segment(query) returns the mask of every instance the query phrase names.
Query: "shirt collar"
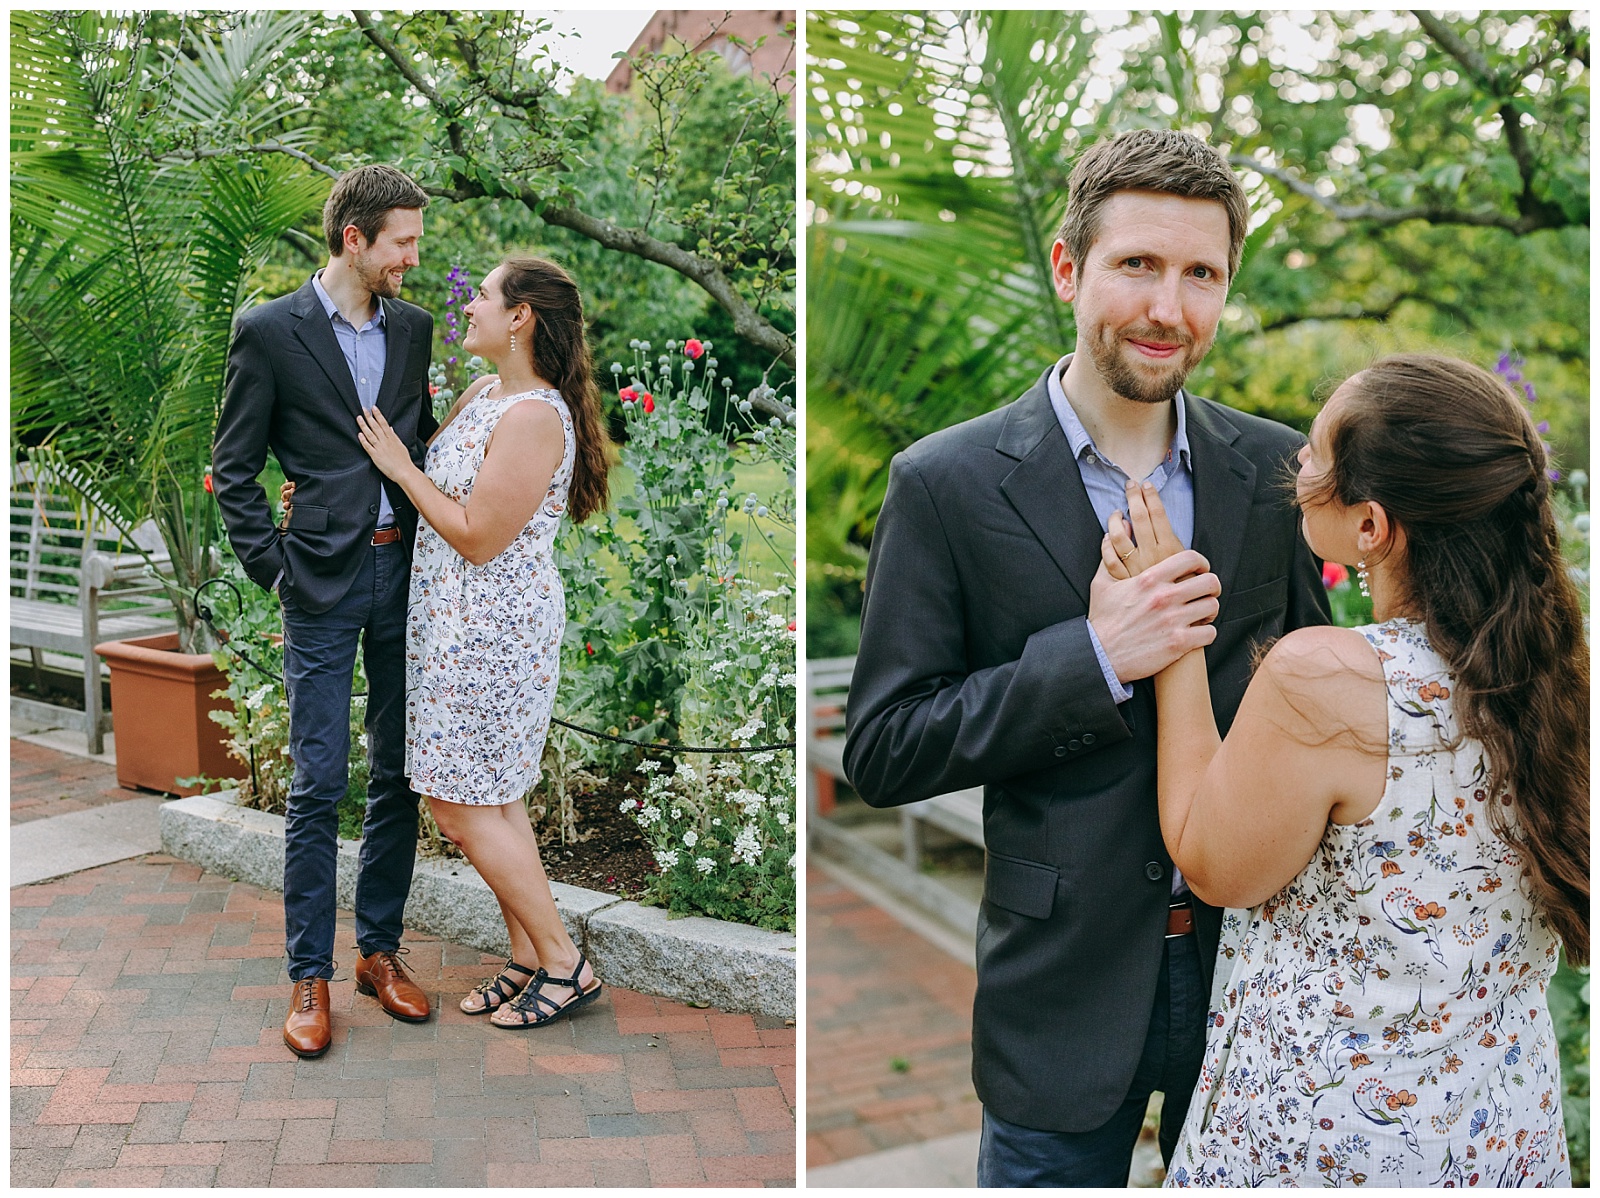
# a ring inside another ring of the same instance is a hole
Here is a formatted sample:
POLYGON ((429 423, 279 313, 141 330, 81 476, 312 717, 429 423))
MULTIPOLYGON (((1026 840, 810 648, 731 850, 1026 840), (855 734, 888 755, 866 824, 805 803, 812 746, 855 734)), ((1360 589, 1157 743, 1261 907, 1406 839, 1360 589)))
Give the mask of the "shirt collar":
MULTIPOLYGON (((1089 448, 1098 451, 1091 436, 1065 395, 1061 380, 1073 356, 1070 352, 1059 359, 1048 375, 1047 388, 1052 406, 1067 437, 1075 460, 1080 458, 1089 448)), ((1173 458, 1190 467, 1190 447, 1187 437, 1186 394, 1180 389, 1174 400, 1176 415, 1176 429, 1170 448, 1173 458)))
MULTIPOLYGON (((321 282, 322 269, 313 274, 312 282, 314 290, 330 320, 336 319, 345 320, 321 282)), ((382 326, 386 323, 384 306, 381 298, 377 298, 376 314, 369 323, 375 326, 382 326)))

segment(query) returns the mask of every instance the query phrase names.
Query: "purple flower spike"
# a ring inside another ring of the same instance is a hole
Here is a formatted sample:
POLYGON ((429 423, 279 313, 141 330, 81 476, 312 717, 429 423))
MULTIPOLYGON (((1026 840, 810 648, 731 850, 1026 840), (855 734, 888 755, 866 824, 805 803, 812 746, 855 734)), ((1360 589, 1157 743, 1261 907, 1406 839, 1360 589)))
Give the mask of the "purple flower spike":
POLYGON ((1536 398, 1535 389, 1531 383, 1523 383, 1523 390, 1529 403, 1535 402, 1536 398))
POLYGON ((447 359, 448 364, 452 365, 456 364, 458 360, 456 356, 452 356, 447 359))
POLYGON ((1547 471, 1547 476, 1551 482, 1558 482, 1561 480, 1562 476, 1561 472, 1557 469, 1552 468, 1547 471))
POLYGON ((1511 354, 1508 352, 1504 352, 1500 356, 1496 364, 1495 369, 1497 373, 1505 374, 1511 366, 1511 354))
POLYGON ((1541 434, 1547 434, 1550 430, 1550 425, 1548 421, 1540 421, 1536 426, 1536 430, 1541 434))

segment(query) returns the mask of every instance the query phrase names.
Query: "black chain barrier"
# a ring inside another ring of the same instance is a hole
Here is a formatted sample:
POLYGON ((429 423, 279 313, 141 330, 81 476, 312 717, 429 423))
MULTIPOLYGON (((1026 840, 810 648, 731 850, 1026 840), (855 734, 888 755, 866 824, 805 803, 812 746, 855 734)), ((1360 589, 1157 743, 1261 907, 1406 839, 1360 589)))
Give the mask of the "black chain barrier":
MULTIPOLYGON (((714 755, 792 750, 797 747, 797 741, 751 746, 727 747, 702 747, 644 742, 581 726, 552 716, 550 722, 570 730, 602 740, 643 748, 665 754, 677 753, 714 755)), ((233 644, 230 634, 215 623, 213 610, 200 598, 207 588, 217 585, 226 586, 232 591, 240 614, 244 611, 244 598, 238 587, 230 579, 218 577, 206 581, 196 588, 193 596, 197 617, 206 623, 219 643, 263 676, 282 684, 284 680, 281 675, 251 658, 247 653, 233 644)), ((353 692, 352 699, 366 697, 366 692, 353 692)), ((255 770, 252 747, 252 775, 255 770)))

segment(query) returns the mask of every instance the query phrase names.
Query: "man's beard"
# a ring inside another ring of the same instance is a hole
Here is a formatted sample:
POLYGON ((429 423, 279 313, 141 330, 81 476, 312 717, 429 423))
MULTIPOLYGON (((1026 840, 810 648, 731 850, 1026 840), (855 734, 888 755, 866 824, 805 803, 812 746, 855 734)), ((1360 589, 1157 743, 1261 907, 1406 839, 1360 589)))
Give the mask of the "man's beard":
POLYGON ((1163 404, 1172 400, 1181 388, 1187 376, 1210 349, 1210 341, 1197 346, 1190 336, 1177 330, 1148 328, 1132 330, 1120 336, 1105 328, 1090 344, 1090 354, 1098 373, 1116 394, 1133 402, 1148 404, 1163 404), (1153 380, 1129 363, 1123 356, 1123 344, 1128 338, 1180 344, 1183 351, 1165 372, 1153 380))
POLYGON ((353 263, 358 281, 372 294, 386 298, 397 298, 400 290, 400 284, 392 280, 388 270, 374 267, 363 254, 356 257, 353 263))

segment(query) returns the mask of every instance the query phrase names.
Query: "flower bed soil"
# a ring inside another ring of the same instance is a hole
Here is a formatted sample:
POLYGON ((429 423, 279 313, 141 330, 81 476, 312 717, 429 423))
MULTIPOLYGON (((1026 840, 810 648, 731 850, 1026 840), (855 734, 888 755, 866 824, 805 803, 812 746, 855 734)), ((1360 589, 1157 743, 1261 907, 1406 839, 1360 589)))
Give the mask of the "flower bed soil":
POLYGON ((639 899, 647 883, 661 873, 635 819, 619 810, 620 802, 632 793, 626 780, 607 778, 598 789, 575 799, 579 843, 562 846, 553 821, 547 821, 538 828, 542 861, 551 880, 632 899, 639 899))

